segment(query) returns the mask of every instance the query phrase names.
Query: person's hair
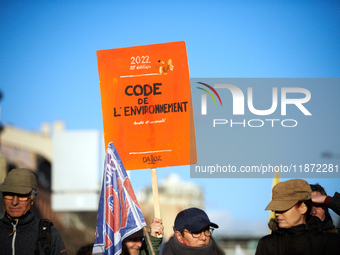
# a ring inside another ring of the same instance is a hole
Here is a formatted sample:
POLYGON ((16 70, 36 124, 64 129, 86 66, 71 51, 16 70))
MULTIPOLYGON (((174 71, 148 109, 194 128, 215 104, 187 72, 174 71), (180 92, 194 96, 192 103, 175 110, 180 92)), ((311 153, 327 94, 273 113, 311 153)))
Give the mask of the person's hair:
POLYGON ((303 203, 307 206, 307 210, 305 214, 304 215, 306 221, 307 223, 310 219, 311 215, 310 212, 311 214, 312 204, 312 200, 310 199, 308 200, 298 201, 296 205, 301 206, 302 202, 303 203))
POLYGON ((325 190, 322 186, 317 183, 318 184, 310 184, 310 186, 312 190, 312 192, 319 192, 323 195, 327 196, 327 194, 325 190))
POLYGON ((184 234, 185 230, 184 232, 185 229, 182 229, 177 232, 180 232, 181 236, 185 237, 184 236, 184 234))
POLYGON ((31 195, 31 200, 35 200, 37 195, 39 194, 39 192, 33 189, 32 188, 31 195))

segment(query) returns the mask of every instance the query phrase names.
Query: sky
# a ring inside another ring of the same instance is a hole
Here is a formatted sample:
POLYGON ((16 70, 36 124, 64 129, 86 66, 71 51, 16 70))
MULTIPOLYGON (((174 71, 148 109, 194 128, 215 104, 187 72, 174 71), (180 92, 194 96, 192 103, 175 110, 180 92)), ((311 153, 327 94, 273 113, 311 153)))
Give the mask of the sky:
MULTIPOLYGON (((103 130, 96 50, 100 50, 178 41, 186 41, 190 78, 339 78, 340 54, 340 3, 336 1, 181 1, 80 1, 15 1, 1 0, 0 5, 0 90, 3 95, 1 102, 1 123, 32 131, 39 131, 42 124, 63 120, 67 130, 103 130)), ((268 212, 263 211, 269 201, 272 182, 272 178, 190 178, 189 166, 157 169, 159 183, 169 174, 175 172, 184 180, 196 183, 204 189, 206 210, 214 221, 223 225, 224 232, 238 231, 267 233, 268 212)), ((321 133, 313 131, 304 139, 314 141, 305 147, 302 140, 286 148, 300 148, 307 153, 313 148, 329 143, 333 153, 339 155, 339 133, 334 127, 339 124, 338 104, 334 103, 331 119, 333 127, 324 131, 323 139, 317 139, 321 133)), ((130 176, 136 191, 151 184, 148 170, 140 170, 130 176)), ((305 179, 312 183, 320 182, 329 194, 339 191, 340 183, 338 178, 305 179)), ((327 89, 318 88, 326 98, 313 105, 314 112, 328 104, 327 89)), ((235 146, 230 155, 243 155, 244 148, 235 146)), ((244 139, 241 133, 242 144, 254 144, 255 137, 244 139)), ((329 87, 333 99, 340 89, 329 87)), ((196 123, 197 132, 201 130, 201 123, 196 123)), ((198 137, 198 145, 201 149, 202 137, 198 137)), ((275 129, 277 138, 283 130, 275 129)), ((314 87, 313 95, 320 95, 314 87)), ((209 137, 217 139, 211 131, 209 137)))

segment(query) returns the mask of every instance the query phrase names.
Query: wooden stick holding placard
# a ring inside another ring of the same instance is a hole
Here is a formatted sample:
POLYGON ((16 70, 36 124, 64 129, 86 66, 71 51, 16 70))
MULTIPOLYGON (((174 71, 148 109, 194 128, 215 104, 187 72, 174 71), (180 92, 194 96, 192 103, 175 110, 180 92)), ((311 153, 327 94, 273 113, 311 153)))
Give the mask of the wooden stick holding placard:
MULTIPOLYGON (((156 168, 151 168, 151 172, 152 186, 153 193, 154 209, 154 214, 155 218, 161 219, 160 212, 160 208, 158 192, 157 175, 156 168)), ((157 237, 162 237, 162 235, 158 235, 157 237)))

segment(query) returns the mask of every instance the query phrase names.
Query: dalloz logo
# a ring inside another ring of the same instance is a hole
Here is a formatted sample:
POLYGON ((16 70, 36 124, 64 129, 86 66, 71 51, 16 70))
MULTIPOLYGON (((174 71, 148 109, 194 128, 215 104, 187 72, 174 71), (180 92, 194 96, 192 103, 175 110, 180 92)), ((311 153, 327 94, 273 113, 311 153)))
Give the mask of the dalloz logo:
MULTIPOLYGON (((229 84, 215 84, 214 87, 205 83, 197 82, 205 87, 196 87, 201 90, 202 90, 208 94, 201 95, 201 115, 207 115, 207 95, 209 95, 217 106, 215 95, 218 99, 221 106, 223 106, 221 98, 216 89, 228 89, 232 95, 232 109, 233 115, 245 115, 245 97, 243 91, 237 86, 229 84)), ((287 105, 294 105, 306 116, 310 116, 312 115, 303 104, 307 103, 311 99, 311 95, 310 91, 304 88, 292 87, 282 87, 280 100, 281 116, 287 116, 287 105), (290 98, 288 97, 294 93, 295 98, 290 98), (297 99, 296 95, 303 95, 297 99)), ((213 125, 214 127, 219 124, 225 124, 230 123, 231 127, 237 125, 253 127, 260 127, 264 126, 266 122, 270 122, 272 127, 275 127, 274 123, 280 121, 283 127, 295 127, 299 123, 294 119, 286 119, 282 120, 278 119, 267 119, 263 120, 259 119, 251 119, 247 121, 245 119, 241 122, 236 122, 232 120, 220 119, 214 119, 213 125)), ((253 114, 259 116, 268 116, 272 114, 277 110, 279 102, 278 89, 277 87, 272 87, 272 97, 271 99, 272 103, 270 109, 255 109, 253 102, 253 87, 247 87, 247 106, 249 111, 253 114)))
POLYGON ((143 163, 154 164, 155 164, 159 161, 162 161, 161 156, 157 156, 151 155, 147 157, 143 157, 143 163))

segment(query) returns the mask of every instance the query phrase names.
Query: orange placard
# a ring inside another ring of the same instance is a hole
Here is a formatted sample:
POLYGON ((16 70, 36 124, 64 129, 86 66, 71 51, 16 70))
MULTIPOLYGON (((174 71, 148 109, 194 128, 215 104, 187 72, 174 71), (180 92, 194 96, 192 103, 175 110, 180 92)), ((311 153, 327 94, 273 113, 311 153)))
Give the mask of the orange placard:
POLYGON ((195 144, 192 114, 192 106, 190 90, 190 81, 185 41, 168 43, 97 51, 97 55, 103 115, 105 146, 110 142, 113 142, 127 170, 151 168, 192 164, 196 163, 196 148, 195 144))

